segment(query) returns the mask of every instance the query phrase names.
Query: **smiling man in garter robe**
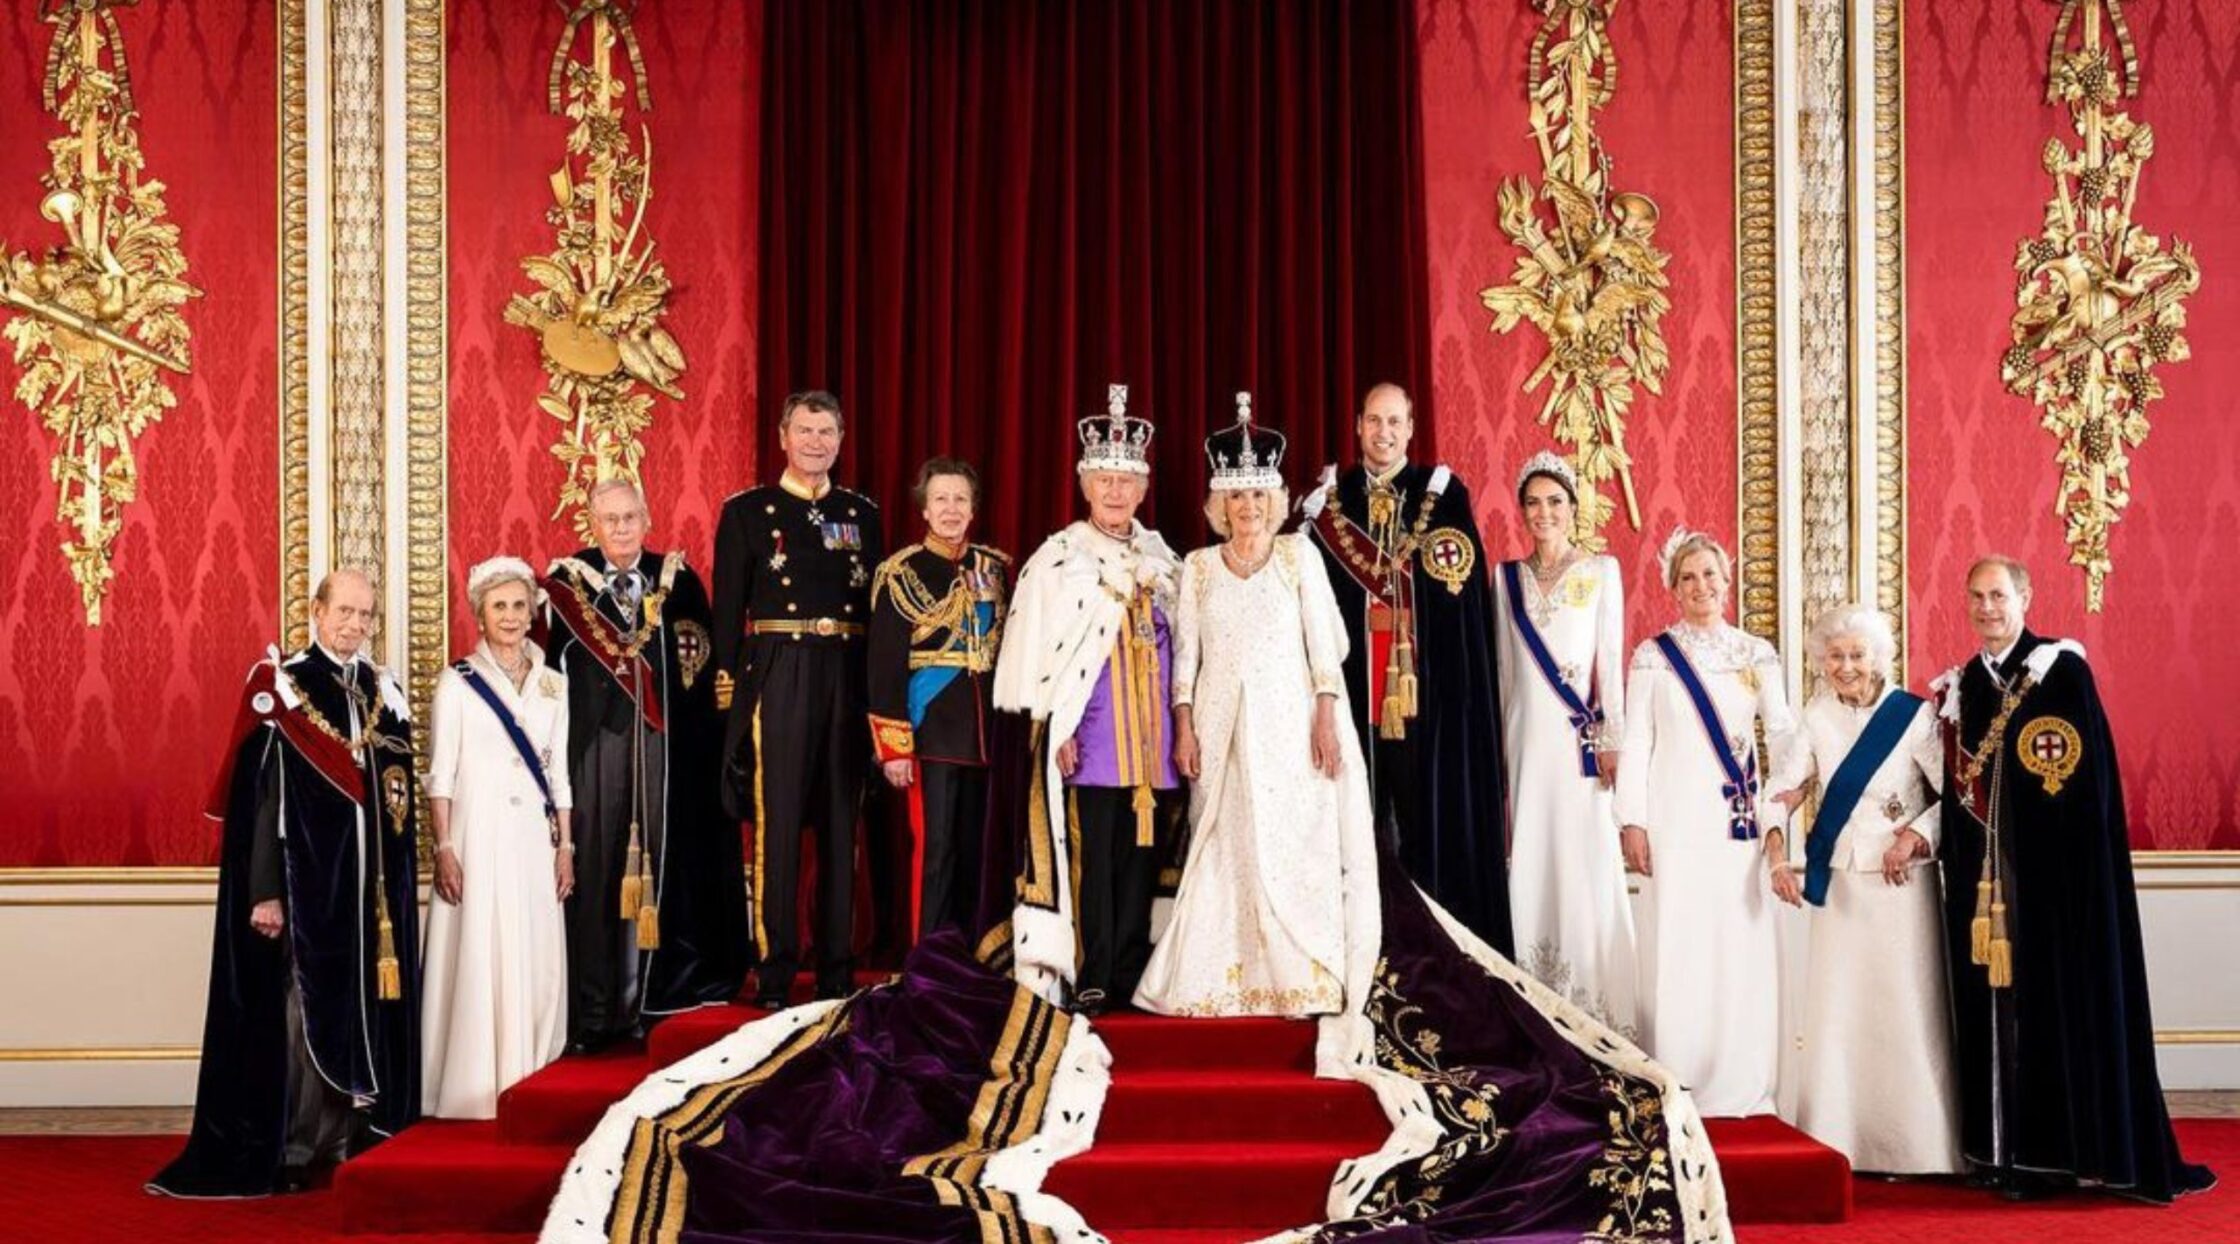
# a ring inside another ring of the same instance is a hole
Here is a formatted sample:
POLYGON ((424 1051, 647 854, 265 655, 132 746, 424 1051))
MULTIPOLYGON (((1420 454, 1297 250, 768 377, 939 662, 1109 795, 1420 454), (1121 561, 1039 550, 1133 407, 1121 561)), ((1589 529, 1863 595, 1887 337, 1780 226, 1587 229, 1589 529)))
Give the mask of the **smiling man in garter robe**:
POLYGON ((576 889, 567 901, 570 1045, 574 1053, 594 1050, 644 1027, 645 1018, 735 999, 745 973, 747 936, 739 836, 716 808, 721 738, 712 678, 712 612, 704 584, 679 552, 657 553, 644 547, 651 523, 643 493, 628 480, 610 479, 593 487, 587 503, 598 544, 552 562, 544 579, 548 661, 568 677, 570 722, 567 756, 573 793, 576 889))
POLYGON ((2212 1173, 2181 1158, 2160 1086, 2121 778, 2112 736, 2084 650, 2073 641, 2045 639, 2025 629, 2030 577, 2020 562, 1992 555, 1977 560, 1967 579, 1968 614, 1982 650, 1937 680, 1949 765, 1942 812, 1947 954, 1953 998, 1963 1149, 1976 1181, 2024 1200, 2082 1185, 2161 1203, 2214 1184, 2212 1173))
POLYGON ((193 1126, 184 1151, 147 1186, 150 1192, 187 1197, 242 1197, 303 1189, 330 1167, 401 1129, 419 1116, 419 990, 412 729, 404 693, 362 650, 377 617, 375 588, 361 572, 337 569, 320 583, 312 607, 314 642, 283 661, 275 653, 252 668, 234 725, 231 750, 208 813, 224 822, 210 983, 193 1126))

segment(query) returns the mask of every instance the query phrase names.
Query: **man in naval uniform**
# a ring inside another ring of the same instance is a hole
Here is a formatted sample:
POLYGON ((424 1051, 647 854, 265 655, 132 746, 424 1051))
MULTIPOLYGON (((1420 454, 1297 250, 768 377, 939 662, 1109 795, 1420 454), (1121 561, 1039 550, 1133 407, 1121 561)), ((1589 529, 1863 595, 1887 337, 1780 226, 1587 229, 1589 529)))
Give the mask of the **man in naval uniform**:
POLYGON ((1351 643, 1344 668, 1357 731, 1369 762, 1380 830, 1414 880, 1482 939, 1506 955, 1513 953, 1506 871, 1505 808, 1492 598, 1487 566, 1467 488, 1445 465, 1429 467, 1408 460, 1413 404, 1401 387, 1384 382, 1367 391, 1357 425, 1361 461, 1341 473, 1332 466, 1301 507, 1309 533, 1324 557, 1351 643))
POLYGON ((875 754, 887 782, 906 793, 917 861, 915 930, 921 936, 946 925, 971 930, 977 919, 989 769, 990 681, 1002 634, 1009 570, 1008 555, 968 540, 978 501, 979 477, 969 463, 938 456, 921 466, 913 492, 929 527, 924 542, 908 546, 881 564, 873 579, 868 681, 870 726, 875 754))
POLYGON ((313 643, 282 661, 274 652, 251 669, 209 815, 224 822, 210 985, 193 1126, 183 1153, 148 1184, 150 1192, 187 1197, 240 1197, 298 1190, 417 1118, 420 1109, 414 768, 409 708, 399 684, 363 654, 376 619, 376 590, 362 572, 337 569, 319 583, 312 608, 313 643))
POLYGON ((812 390, 787 397, 779 422, 779 445, 787 463, 778 482, 735 494, 722 507, 716 542, 714 637, 718 705, 728 709, 722 788, 727 813, 753 823, 752 920, 760 961, 756 1001, 766 1007, 783 1006, 800 958, 796 911, 802 830, 817 829, 816 990, 819 997, 841 997, 850 990, 857 820, 871 753, 864 726, 866 710, 864 649, 872 573, 885 557, 880 512, 869 498, 833 484, 831 474, 844 434, 843 414, 833 394, 812 390))
POLYGON ((1935 681, 1947 743, 1942 852, 1964 1154, 1974 1182, 2023 1200, 2086 1185, 2157 1203, 2213 1185, 2210 1171, 2182 1161, 2159 1081, 2120 773, 2109 725, 2081 646, 2032 634, 2023 623, 2031 595, 2028 570, 2012 558, 1978 559, 1967 577, 1968 612, 1981 652, 1935 681))
POLYGON ((1028 713, 1036 727, 1029 823, 1013 923, 1014 971, 1031 989, 1092 1016, 1131 999, 1150 956, 1150 916, 1160 872, 1159 804, 1179 786, 1172 759, 1171 650, 1170 625, 1180 561, 1162 537, 1135 518, 1148 487, 1151 422, 1126 413, 1126 386, 1112 385, 1105 414, 1080 420, 1078 476, 1090 513, 1048 539, 1021 569, 994 682, 997 708, 1028 713))
POLYGON ((628 479, 610 479, 593 486, 587 504, 597 545, 552 562, 544 578, 548 662, 567 675, 570 701, 568 759, 573 796, 576 888, 566 902, 569 973, 569 1046, 589 1052, 644 1029, 645 1018, 736 999, 747 967, 739 836, 716 807, 720 728, 715 709, 709 596, 681 553, 647 550, 650 517, 642 492, 628 479))

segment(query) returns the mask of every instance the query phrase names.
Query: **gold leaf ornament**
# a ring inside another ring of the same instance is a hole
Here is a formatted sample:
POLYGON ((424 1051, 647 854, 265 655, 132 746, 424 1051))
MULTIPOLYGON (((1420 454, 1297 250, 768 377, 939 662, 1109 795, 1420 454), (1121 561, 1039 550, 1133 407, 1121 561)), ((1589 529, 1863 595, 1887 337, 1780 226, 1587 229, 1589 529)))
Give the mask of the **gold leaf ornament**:
POLYGON ((520 265, 535 289, 511 296, 504 313, 507 322, 536 332, 547 383, 536 404, 563 426, 552 452, 566 472, 552 516, 570 515, 578 537, 592 538, 587 505, 591 489, 611 477, 641 483, 642 433, 652 425, 652 393, 681 400, 678 382, 686 368, 684 353, 662 324, 672 286, 645 225, 652 192, 651 131, 624 111, 650 112, 650 88, 631 19, 637 4, 621 0, 570 0, 565 28, 551 58, 546 106, 570 121, 562 163, 548 178, 554 204, 544 214, 554 231, 554 250, 524 258, 520 265), (618 75, 619 61, 627 64, 628 87, 618 75))
POLYGON ((2086 575, 2088 611, 2100 611, 2113 565, 2109 537, 2133 499, 2129 451, 2141 445, 2151 429, 2146 408, 2164 394, 2156 365, 2187 359, 2185 299, 2198 289, 2202 274, 2191 247, 2174 239, 2167 245, 2132 219, 2139 181, 2156 145, 2153 130, 2116 107, 2139 92, 2141 71, 2120 0, 2063 0, 2049 48, 2047 100, 2068 110, 2074 141, 2055 135, 2041 149, 2041 166, 2054 183, 2036 235, 2022 239, 2015 250, 2016 306, 1998 366, 2004 386, 2039 407, 2039 424, 2056 438, 2055 462, 2061 478, 2054 511, 2062 519, 2071 562, 2086 575))
POLYGON ((1545 341, 1547 350, 1523 383, 1525 393, 1548 387, 1537 417, 1558 443, 1568 447, 1581 484, 1576 513, 1577 542, 1591 552, 1605 547, 1600 531, 1617 509, 1603 487, 1614 483, 1636 530, 1641 520, 1623 435, 1639 388, 1658 395, 1670 361, 1660 322, 1669 307, 1667 256, 1653 244, 1660 213, 1653 199, 1637 192, 1612 191, 1609 158, 1592 122, 1617 88, 1617 62, 1606 25, 1617 0, 1534 0, 1543 16, 1528 54, 1528 122, 1544 164, 1539 187, 1522 176, 1503 182, 1496 195, 1498 225, 1519 252, 1508 282, 1480 292, 1495 332, 1505 334, 1529 322, 1545 341))
POLYGON ((138 468, 134 440, 178 401, 163 373, 187 374, 191 334, 180 308, 202 292, 188 282, 176 226, 167 222, 163 183, 141 178, 144 162, 123 38, 114 10, 135 0, 40 0, 40 16, 54 29, 41 80, 41 103, 64 127, 47 145, 52 157, 39 214, 60 228, 63 244, 38 253, 17 253, 0 244, 0 308, 15 313, 0 329, 22 371, 14 394, 58 441, 49 474, 57 485, 57 520, 66 532, 60 551, 80 594, 88 625, 98 626, 114 571, 111 559, 123 507, 137 497, 138 468))

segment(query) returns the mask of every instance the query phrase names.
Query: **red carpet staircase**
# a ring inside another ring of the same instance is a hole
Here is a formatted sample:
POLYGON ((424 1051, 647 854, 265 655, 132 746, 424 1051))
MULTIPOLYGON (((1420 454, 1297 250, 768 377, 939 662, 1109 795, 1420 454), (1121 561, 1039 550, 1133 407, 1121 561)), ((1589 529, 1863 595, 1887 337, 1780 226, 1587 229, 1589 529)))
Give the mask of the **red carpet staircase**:
MULTIPOLYGON (((1328 1180, 1340 1160, 1374 1150, 1388 1130, 1371 1094, 1355 1084, 1312 1079, 1313 1025, 1270 1020, 1179 1020, 1130 1014, 1097 1022, 1114 1058, 1113 1082, 1094 1149, 1055 1167, 1045 1187, 1080 1210, 1090 1224, 1128 1244, 1242 1239, 1321 1219, 1328 1180), (1208 1196, 1209 1174, 1218 1171, 1219 1196, 1208 1196)), ((646 1047, 562 1060, 505 1093, 496 1122, 425 1122, 341 1169, 335 1181, 345 1230, 355 1232, 534 1232, 566 1161, 608 1107, 651 1070, 705 1046, 762 1012, 725 1006, 674 1017, 653 1030, 646 1047)), ((1851 1179, 1844 1158, 1774 1119, 1718 1120, 1711 1126, 1735 1222, 1840 1222, 1851 1214, 1851 1179)))

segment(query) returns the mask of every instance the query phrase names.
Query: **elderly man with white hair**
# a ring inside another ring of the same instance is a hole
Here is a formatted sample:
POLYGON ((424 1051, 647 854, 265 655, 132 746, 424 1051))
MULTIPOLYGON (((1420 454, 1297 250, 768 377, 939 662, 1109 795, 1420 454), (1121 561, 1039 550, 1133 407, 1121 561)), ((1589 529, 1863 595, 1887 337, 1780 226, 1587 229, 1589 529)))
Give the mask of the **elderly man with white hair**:
POLYGON ((528 636, 540 595, 534 571, 519 558, 498 557, 475 566, 468 576, 468 601, 483 638, 473 652, 440 675, 433 700, 427 787, 434 821, 435 889, 424 959, 423 1093, 426 1113, 451 1118, 493 1118, 502 1090, 559 1057, 567 1036, 567 963, 562 904, 574 887, 568 764, 569 710, 566 678, 545 665, 542 651, 528 636))
POLYGON ((1801 712, 1801 728, 1769 783, 1777 801, 1794 811, 1816 777, 1822 795, 1799 864, 1781 828, 1767 832, 1771 885, 1784 902, 1812 907, 1797 1122, 1810 1134, 1847 1155, 1856 1169, 1889 1174, 1950 1174, 1961 1169, 1936 855, 1944 757, 1932 708, 1890 680, 1896 645, 1890 624, 1881 612, 1855 603, 1830 610, 1813 625, 1806 642, 1823 684, 1801 712))

